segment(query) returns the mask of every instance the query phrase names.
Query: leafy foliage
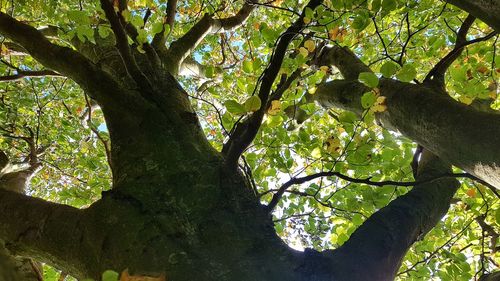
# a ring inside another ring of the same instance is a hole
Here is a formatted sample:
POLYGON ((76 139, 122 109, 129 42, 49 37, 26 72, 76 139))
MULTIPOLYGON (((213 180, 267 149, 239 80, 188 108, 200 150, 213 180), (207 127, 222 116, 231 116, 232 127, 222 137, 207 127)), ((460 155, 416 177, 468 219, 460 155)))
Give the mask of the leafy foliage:
MULTIPOLYGON (((356 178, 369 178, 374 181, 388 180, 413 181, 410 165, 416 145, 399 134, 380 128, 375 122, 374 112, 384 112, 384 98, 374 90, 363 95, 361 102, 365 111, 361 117, 342 110, 324 110, 309 100, 319 82, 341 78, 338 69, 314 64, 315 52, 325 44, 337 44, 349 47, 377 73, 362 72, 358 80, 371 88, 377 88, 380 77, 397 79, 405 82, 422 81, 435 64, 453 48, 457 30, 466 15, 455 7, 428 0, 331 0, 313 10, 306 10, 304 21, 307 27, 291 44, 280 72, 282 78, 299 74, 278 100, 272 102, 254 143, 244 154, 244 170, 263 203, 268 203, 279 186, 290 179, 323 171, 334 171, 356 178), (305 114, 308 118, 298 123, 299 114, 305 114)), ((105 158, 109 138, 102 114, 73 82, 63 77, 34 77, 0 84, 0 148, 19 161, 28 155, 28 147, 19 137, 35 131, 38 146, 47 148, 43 157, 43 168, 32 180, 29 193, 42 198, 79 207, 88 206, 110 187, 111 175, 105 158)), ((241 28, 219 34, 210 35, 194 50, 193 59, 207 67, 204 75, 178 77, 191 97, 207 138, 219 151, 236 124, 265 105, 256 94, 261 75, 267 67, 278 38, 300 11, 305 1, 277 0, 260 5, 241 28)), ((496 239, 484 227, 489 226, 500 233, 499 198, 483 185, 461 179, 462 185, 448 214, 423 240, 416 243, 408 253, 399 274, 400 280, 469 280, 482 271, 491 270, 500 263, 498 252, 488 250, 490 242, 496 239)), ((334 178, 321 178, 290 188, 279 202, 273 214, 277 233, 291 246, 299 249, 311 247, 319 250, 341 246, 364 220, 398 196, 407 192, 409 188, 393 186, 374 187, 334 178)), ((0 1, 2 12, 13 11, 18 20, 26 20, 36 27, 57 26, 57 35, 50 38, 58 43, 69 46, 74 42, 91 43, 109 38, 112 32, 97 1, 38 0, 28 1, 0 1)), ((476 101, 487 101, 491 109, 500 109, 498 93, 497 43, 495 39, 468 46, 446 75, 446 85, 452 97, 466 104, 476 101)), ((146 42, 162 31, 168 34, 167 44, 183 35, 206 13, 222 18, 235 14, 245 1, 179 1, 174 29, 162 23, 166 1, 141 0, 129 2, 124 18, 139 30, 138 42, 146 42)), ((30 57, 16 54, 2 43, 2 61, 0 71, 6 75, 13 74, 13 66, 26 71, 38 70, 42 67, 30 57)), ((485 24, 477 21, 468 36, 480 38, 492 30, 485 24)), ((57 280, 54 269, 46 269, 45 280, 57 280)), ((102 280, 116 280, 114 276, 102 280)))

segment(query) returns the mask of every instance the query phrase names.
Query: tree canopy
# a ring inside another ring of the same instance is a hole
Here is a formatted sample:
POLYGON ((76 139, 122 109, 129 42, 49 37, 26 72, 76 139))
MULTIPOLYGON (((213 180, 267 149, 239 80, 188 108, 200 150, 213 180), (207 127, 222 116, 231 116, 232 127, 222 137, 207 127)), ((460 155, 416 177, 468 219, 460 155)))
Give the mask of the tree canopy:
POLYGON ((0 260, 0 281, 24 274, 20 280, 71 280, 91 278, 109 281, 134 279, 144 275, 159 280, 369 280, 472 280, 492 280, 499 265, 500 201, 500 118, 498 33, 500 29, 500 1, 360 0, 237 0, 135 0, 18 0, 0 2, 0 260))

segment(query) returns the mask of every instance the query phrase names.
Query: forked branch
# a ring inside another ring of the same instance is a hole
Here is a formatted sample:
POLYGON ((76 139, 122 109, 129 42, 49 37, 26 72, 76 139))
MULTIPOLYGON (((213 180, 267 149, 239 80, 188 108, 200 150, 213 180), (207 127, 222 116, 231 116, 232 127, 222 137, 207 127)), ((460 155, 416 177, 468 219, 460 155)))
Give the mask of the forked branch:
POLYGON ((101 92, 102 88, 111 87, 117 83, 107 74, 89 60, 79 53, 67 47, 60 46, 49 41, 40 31, 29 25, 21 22, 4 13, 0 12, 0 34, 11 40, 21 47, 40 63, 46 67, 62 75, 69 77, 85 89, 94 94, 93 98, 97 100, 101 103, 112 102, 109 98, 113 98, 113 92, 101 92))
MULTIPOLYGON (((171 61, 176 65, 180 65, 187 56, 191 54, 193 50, 197 47, 208 34, 213 34, 232 30, 242 25, 247 20, 251 13, 256 8, 252 1, 247 1, 243 6, 235 15, 227 18, 217 19, 212 16, 214 15, 205 14, 202 19, 198 22, 182 37, 172 43, 169 49, 169 56, 171 61)), ((152 44, 156 47, 162 47, 160 39, 165 40, 158 37, 152 44)))
MULTIPOLYGON (((168 0, 167 4, 166 13, 164 19, 164 24, 168 25, 170 29, 169 33, 173 30, 175 21, 175 17, 177 5, 178 0, 168 0)), ((161 31, 154 36, 152 43, 153 48, 158 49, 164 49, 165 47, 166 42, 168 34, 165 34, 165 25, 164 25, 161 31)))
POLYGON ((115 11, 112 3, 108 0, 100 0, 101 6, 105 13, 106 17, 110 23, 111 27, 116 39, 116 46, 122 58, 124 65, 126 69, 129 74, 139 86, 147 91, 152 89, 151 85, 148 79, 140 69, 136 62, 129 45, 126 31, 122 25, 120 19, 118 15, 115 11))
POLYGON ((260 127, 267 108, 268 103, 272 87, 277 77, 282 65, 289 44, 304 27, 305 9, 307 8, 313 10, 323 2, 320 0, 311 0, 306 7, 301 15, 279 38, 275 49, 272 55, 268 66, 262 75, 261 83, 258 94, 262 104, 261 108, 255 112, 247 119, 237 125, 233 133, 228 141, 224 146, 222 151, 226 158, 227 164, 235 167, 239 158, 244 151, 251 143, 257 134, 260 127))
POLYGON ((475 20, 475 16, 469 15, 464 21, 459 29, 457 33, 456 42, 454 48, 433 67, 429 72, 424 81, 424 82, 437 81, 440 87, 444 88, 444 77, 446 72, 449 67, 460 55, 466 46, 479 42, 485 41, 493 37, 497 32, 492 32, 485 36, 468 41, 466 37, 470 28, 475 20))

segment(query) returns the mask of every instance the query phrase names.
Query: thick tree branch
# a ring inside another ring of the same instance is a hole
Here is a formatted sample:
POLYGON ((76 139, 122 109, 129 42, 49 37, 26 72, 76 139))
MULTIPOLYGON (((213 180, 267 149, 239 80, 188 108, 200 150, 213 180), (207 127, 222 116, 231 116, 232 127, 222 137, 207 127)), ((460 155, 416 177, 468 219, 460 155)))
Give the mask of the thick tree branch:
POLYGON ((56 77, 61 77, 62 75, 58 73, 51 70, 28 71, 19 70, 18 70, 16 74, 3 76, 0 76, 0 81, 12 81, 19 80, 26 77, 49 77, 47 76, 56 77))
MULTIPOLYGON (((379 87, 381 95, 386 97, 387 111, 376 115, 383 126, 389 129, 397 130, 437 155, 441 158, 461 168, 491 185, 500 188, 500 152, 495 148, 500 142, 500 133, 496 128, 500 127, 500 116, 496 114, 481 112, 455 101, 448 96, 436 93, 434 88, 410 83, 405 83, 390 79, 380 79, 379 87)), ((352 81, 338 80, 330 81, 319 86, 313 97, 325 107, 338 107, 358 113, 363 112, 364 108, 361 105, 361 96, 369 89, 357 81, 357 76, 364 68, 361 61, 355 57, 345 58, 350 52, 344 52, 342 59, 329 61, 339 68, 345 77, 350 77, 352 81)))
POLYGON ((140 87, 146 92, 153 90, 150 82, 148 78, 142 72, 136 62, 129 45, 127 35, 125 30, 121 23, 118 15, 115 11, 112 2, 109 0, 100 0, 101 6, 104 11, 107 18, 110 24, 116 39, 116 46, 121 56, 124 63, 126 69, 129 74, 140 87))
MULTIPOLYGON (((380 281, 393 280, 409 247, 416 241, 422 239, 440 220, 447 212, 452 198, 459 185, 457 179, 447 178, 442 178, 433 181, 416 185, 411 191, 393 201, 370 217, 354 232, 346 243, 332 253, 332 257, 336 270, 334 274, 337 280, 348 280, 344 277, 349 275, 349 280, 367 280, 380 281)), ((443 162, 429 152, 424 153, 417 181, 425 181, 440 174, 451 172, 451 166, 443 162)))
MULTIPOLYGON (((107 91, 103 92, 102 90, 110 87, 114 88, 118 88, 115 81, 107 74, 101 70, 89 60, 74 50, 51 43, 42 33, 33 27, 18 21, 6 14, 0 12, 0 33, 22 47, 25 50, 39 62, 46 67, 72 79, 94 95, 91 97, 102 103, 113 103, 114 91, 107 91)), ((124 98, 118 96, 115 98, 124 98)))
MULTIPOLYGON (((262 75, 261 82, 258 95, 263 105, 267 105, 273 84, 278 74, 286 54, 286 51, 290 43, 303 28, 304 24, 305 10, 301 15, 279 38, 275 49, 271 58, 268 66, 262 75)), ((222 151, 226 158, 226 162, 231 166, 236 166, 238 160, 240 156, 251 143, 255 137, 259 129, 268 106, 261 106, 261 108, 254 113, 247 119, 237 125, 233 133, 228 141, 224 146, 222 151)), ((304 9, 308 8, 313 10, 323 2, 320 0, 311 0, 304 9)))
MULTIPOLYGON (((198 22, 182 37, 172 43, 168 51, 169 61, 174 64, 173 71, 177 70, 187 56, 189 56, 192 52, 202 41, 207 35, 222 32, 229 31, 242 25, 250 15, 253 10, 254 10, 255 6, 252 2, 248 0, 238 12, 237 14, 231 17, 220 19, 214 19, 212 15, 205 14, 202 19, 198 22)), ((154 46, 161 44, 161 42, 157 42, 154 46)))
POLYGON ((458 7, 463 10, 471 14, 477 18, 483 21, 492 27, 496 32, 500 32, 500 17, 497 16, 500 14, 500 0, 444 0, 447 2, 458 7))
POLYGON ((6 246, 17 254, 25 255, 36 258, 42 261, 58 265, 64 265, 72 268, 72 262, 75 262, 75 237, 79 237, 81 229, 79 229, 78 224, 80 215, 80 210, 68 206, 51 203, 46 201, 5 190, 0 188, 0 238, 6 242, 6 246))
POLYGON ((360 60, 356 56, 348 47, 333 46, 331 47, 324 47, 320 55, 320 60, 322 65, 333 65, 338 68, 345 80, 357 80, 360 72, 371 72, 373 71, 360 60))
MULTIPOLYGON (((164 19, 164 24, 168 25, 170 29, 169 33, 173 31, 175 21, 175 17, 177 5, 178 0, 168 0, 167 4, 166 13, 164 19)), ((167 46, 165 46, 168 34, 165 34, 165 26, 163 26, 162 30, 153 37, 152 44, 153 48, 159 50, 163 49, 167 46)))
MULTIPOLYGON (((377 114, 377 118, 385 128, 399 131, 447 161, 448 161, 499 189, 500 185, 500 154, 495 148, 500 141, 500 132, 496 129, 500 124, 500 116, 496 114, 481 112, 455 101, 448 96, 436 93, 434 89, 425 86, 399 82, 391 79, 381 79, 379 87, 382 95, 386 97, 387 111, 377 114)), ((361 105, 361 98, 368 88, 356 81, 335 80, 319 85, 313 98, 326 108, 334 107, 341 108, 360 114, 364 109, 361 105)))

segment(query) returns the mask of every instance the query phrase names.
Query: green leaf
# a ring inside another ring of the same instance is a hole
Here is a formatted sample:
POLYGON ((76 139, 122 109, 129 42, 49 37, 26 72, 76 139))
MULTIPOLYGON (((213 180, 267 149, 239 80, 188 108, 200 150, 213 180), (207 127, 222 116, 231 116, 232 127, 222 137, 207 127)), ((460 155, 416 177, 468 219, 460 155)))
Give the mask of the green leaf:
POLYGON ((101 25, 99 25, 98 29, 98 33, 101 38, 107 38, 112 31, 109 27, 101 25))
POLYGON ((367 87, 374 88, 378 86, 379 80, 377 76, 374 73, 370 72, 363 72, 359 74, 358 79, 361 83, 365 84, 367 87))
POLYGON ((142 17, 139 15, 133 15, 130 20, 130 24, 131 22, 135 27, 140 28, 142 28, 144 26, 144 22, 142 17))
POLYGON ((400 81, 405 82, 409 82, 415 79, 417 73, 416 70, 413 65, 409 64, 407 64, 402 67, 402 68, 397 74, 396 76, 400 81))
POLYGON ((205 69, 205 75, 207 78, 211 78, 214 77, 215 72, 215 68, 212 66, 207 66, 205 69))
POLYGON ((380 72, 384 77, 389 78, 391 77, 398 71, 399 67, 400 66, 392 61, 386 61, 388 62, 384 63, 380 69, 380 72))
POLYGON ((66 14, 69 19, 81 25, 88 25, 90 24, 90 20, 86 11, 75 10, 73 11, 68 11, 66 14))
POLYGON ((244 60, 242 64, 243 70, 246 73, 252 73, 253 69, 253 62, 248 60, 244 60))
POLYGON ((152 25, 151 31, 154 35, 155 34, 162 32, 164 25, 162 22, 156 22, 152 25))
POLYGON ((500 226, 500 208, 498 208, 495 213, 495 216, 496 224, 500 226))
POLYGON ((376 101, 377 97, 376 96, 373 92, 365 92, 361 98, 361 101, 362 107, 366 109, 366 108, 370 108, 376 101))
POLYGON ((345 1, 341 0, 333 0, 335 1, 331 1, 331 4, 334 9, 340 9, 344 8, 344 4, 343 2, 345 1))
POLYGON ((355 113, 354 113, 350 111, 344 111, 338 116, 339 120, 340 121, 346 123, 352 124, 353 123, 358 119, 355 113))
POLYGON ((245 101, 244 106, 247 112, 254 112, 260 109, 261 105, 261 101, 259 97, 257 96, 253 96, 251 97, 245 101))
POLYGON ((314 17, 314 12, 311 8, 307 7, 305 9, 305 17, 310 18, 308 19, 313 19, 314 17))
POLYGON ((382 0, 371 0, 371 2, 369 2, 369 9, 373 12, 375 13, 379 11, 381 7, 381 4, 382 0))
POLYGON ((136 38, 136 39, 139 44, 143 44, 147 42, 148 38, 147 39, 147 34, 146 30, 142 29, 140 29, 138 30, 138 34, 136 38))
POLYGON ((367 27, 370 22, 370 20, 367 13, 361 13, 356 16, 351 24, 352 28, 356 29, 358 32, 363 30, 367 27))
POLYGON ((384 14, 388 14, 390 12, 396 9, 397 8, 397 4, 396 0, 383 0, 382 3, 382 10, 384 14))
POLYGON ((235 114, 243 114, 247 112, 247 111, 243 105, 234 100, 229 100, 224 103, 224 104, 228 112, 235 114))
POLYGON ((118 281, 119 275, 117 272, 110 270, 106 270, 102 275, 102 281, 118 281))

